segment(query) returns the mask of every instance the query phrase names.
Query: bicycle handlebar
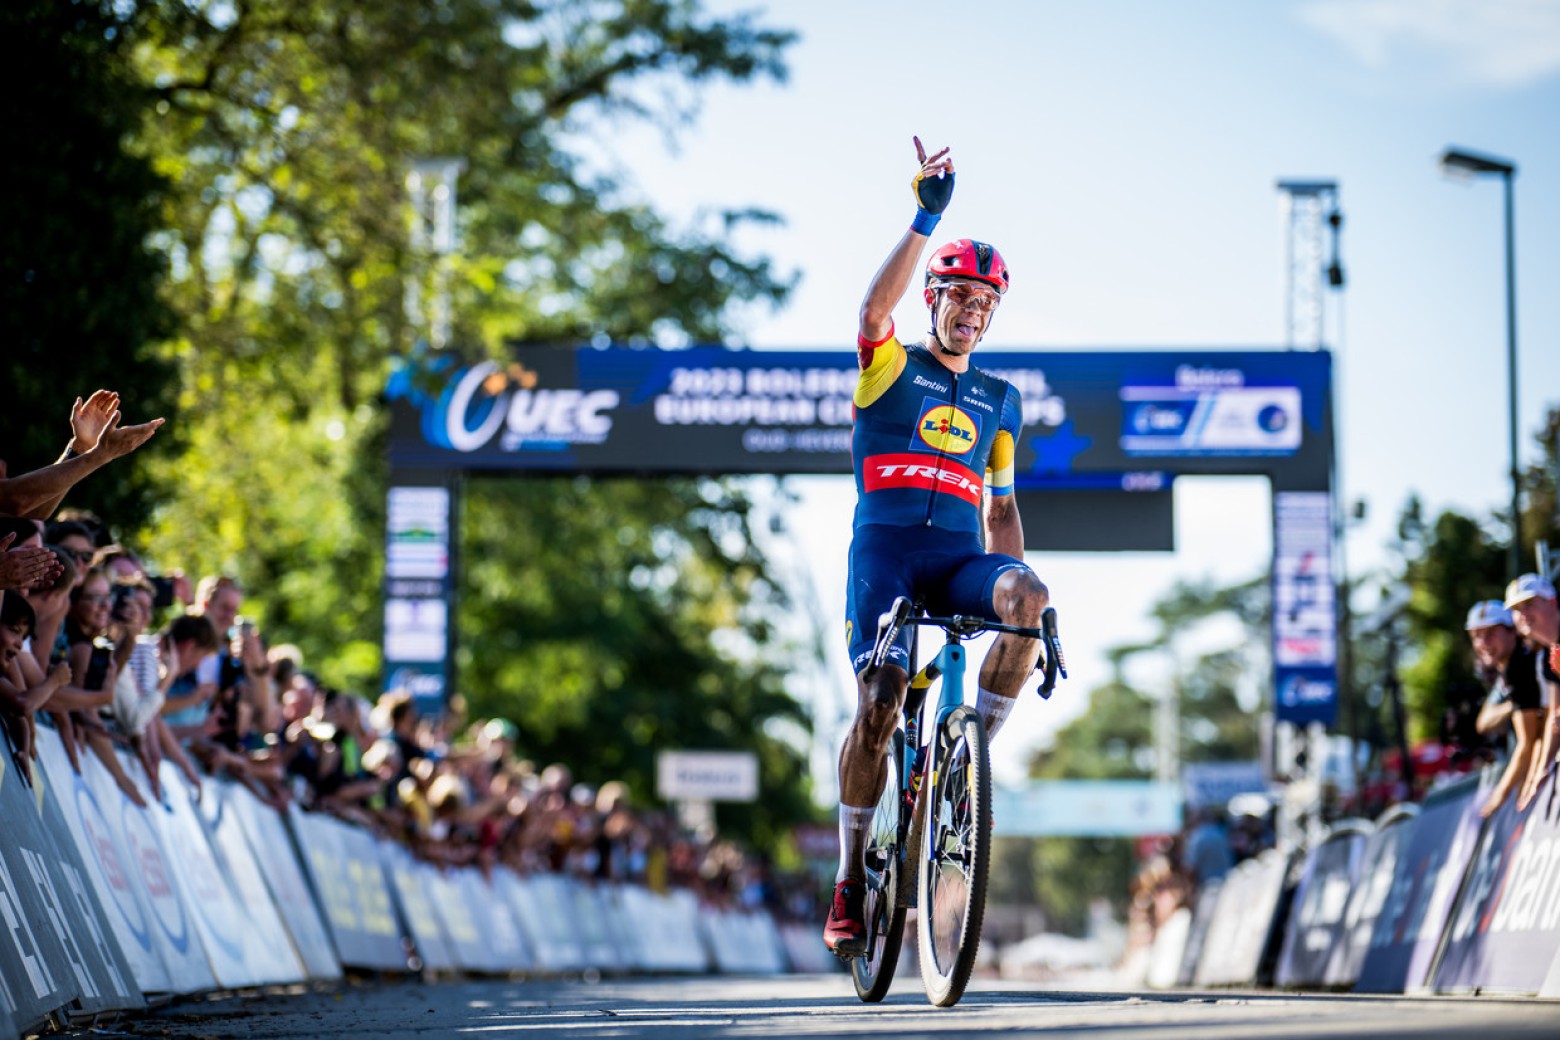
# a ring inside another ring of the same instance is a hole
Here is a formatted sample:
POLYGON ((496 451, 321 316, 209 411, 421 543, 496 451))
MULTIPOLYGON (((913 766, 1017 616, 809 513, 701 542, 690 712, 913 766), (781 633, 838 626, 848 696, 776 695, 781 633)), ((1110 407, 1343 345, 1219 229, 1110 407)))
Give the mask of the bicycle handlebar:
POLYGON ((1040 628, 1007 625, 976 616, 956 615, 949 617, 911 616, 913 605, 907 597, 897 597, 889 611, 880 616, 877 636, 865 675, 869 680, 885 662, 889 650, 904 624, 923 625, 941 627, 952 636, 967 638, 983 632, 1007 633, 1042 641, 1036 669, 1042 672, 1042 681, 1037 691, 1042 698, 1048 699, 1059 678, 1067 679, 1067 671, 1058 632, 1056 610, 1048 606, 1043 610, 1040 628))

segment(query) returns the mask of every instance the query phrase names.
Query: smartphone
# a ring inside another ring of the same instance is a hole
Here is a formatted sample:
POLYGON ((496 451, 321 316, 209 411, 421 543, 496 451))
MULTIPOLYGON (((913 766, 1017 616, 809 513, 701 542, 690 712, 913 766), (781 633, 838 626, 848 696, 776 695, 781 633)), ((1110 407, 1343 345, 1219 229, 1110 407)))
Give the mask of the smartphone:
POLYGON ((155 576, 148 579, 154 590, 154 596, 153 605, 155 609, 162 609, 172 606, 174 602, 174 579, 170 577, 155 576))

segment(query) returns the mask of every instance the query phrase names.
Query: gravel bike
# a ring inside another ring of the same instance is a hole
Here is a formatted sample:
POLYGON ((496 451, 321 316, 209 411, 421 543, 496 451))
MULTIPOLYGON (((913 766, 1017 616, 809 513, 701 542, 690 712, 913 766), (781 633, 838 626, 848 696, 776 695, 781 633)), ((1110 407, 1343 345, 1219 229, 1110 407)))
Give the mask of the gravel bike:
POLYGON ((1039 694, 1047 699, 1066 669, 1053 608, 1045 608, 1039 628, 1023 628, 969 616, 928 617, 902 596, 880 619, 878 634, 865 676, 869 680, 883 664, 889 649, 905 625, 941 627, 947 635, 945 644, 923 670, 915 671, 915 639, 911 647, 909 687, 902 717, 887 750, 887 779, 872 822, 866 853, 866 953, 849 961, 857 996, 868 1002, 881 1001, 888 991, 900 954, 908 909, 918 908, 918 954, 927 998, 938 1007, 952 1007, 962 997, 975 963, 982 923, 992 843, 991 778, 985 729, 973 707, 964 703, 965 640, 983 632, 1008 633, 1041 640, 1039 694), (940 677, 942 683, 921 744, 922 713, 930 686, 940 677))

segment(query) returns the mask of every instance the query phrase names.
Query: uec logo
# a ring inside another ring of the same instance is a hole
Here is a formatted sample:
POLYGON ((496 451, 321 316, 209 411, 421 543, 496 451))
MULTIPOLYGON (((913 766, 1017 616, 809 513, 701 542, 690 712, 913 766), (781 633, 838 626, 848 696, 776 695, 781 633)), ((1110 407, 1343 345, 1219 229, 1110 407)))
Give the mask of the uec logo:
POLYGON ((967 413, 951 405, 939 405, 923 413, 917 430, 923 442, 938 451, 960 455, 968 453, 974 448, 978 435, 978 426, 967 413))
POLYGON ((524 381, 516 388, 515 381, 490 360, 462 371, 446 387, 435 404, 424 412, 424 434, 431 444, 466 453, 485 447, 502 428, 507 428, 505 448, 531 439, 576 443, 600 443, 611 430, 612 419, 605 413, 620 404, 617 391, 536 390, 524 381))

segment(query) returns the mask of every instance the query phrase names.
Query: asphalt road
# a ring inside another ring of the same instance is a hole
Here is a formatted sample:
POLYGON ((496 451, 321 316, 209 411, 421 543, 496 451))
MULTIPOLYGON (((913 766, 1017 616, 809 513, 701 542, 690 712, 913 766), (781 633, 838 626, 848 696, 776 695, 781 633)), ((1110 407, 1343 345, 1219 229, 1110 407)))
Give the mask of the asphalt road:
POLYGON ((660 978, 364 984, 179 1002, 147 1013, 61 1034, 74 1037, 267 1038, 367 1037, 384 1038, 482 1037, 649 1038, 656 1040, 711 1040, 715 1038, 914 1038, 974 1036, 1178 1040, 1388 1037, 1475 1040, 1560 1037, 1560 1002, 1485 998, 1419 998, 1219 992, 1141 993, 1058 992, 1030 984, 994 980, 977 982, 954 1010, 930 1007, 913 976, 900 978, 886 1002, 873 1006, 859 1004, 844 975, 761 978, 660 978))

